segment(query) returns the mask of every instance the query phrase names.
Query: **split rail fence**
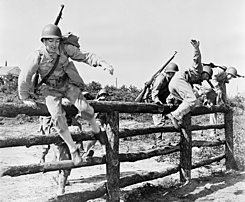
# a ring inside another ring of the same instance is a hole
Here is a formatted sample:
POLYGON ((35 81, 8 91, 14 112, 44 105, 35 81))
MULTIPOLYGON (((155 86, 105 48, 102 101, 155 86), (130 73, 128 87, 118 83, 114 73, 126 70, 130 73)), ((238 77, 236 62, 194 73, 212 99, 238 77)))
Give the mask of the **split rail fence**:
MULTIPOLYGON (((49 199, 49 201, 84 201, 100 197, 107 193, 107 201, 113 202, 120 201, 120 188, 132 185, 138 183, 164 177, 179 172, 180 174, 180 181, 184 183, 190 181, 191 177, 191 170, 203 166, 225 159, 226 169, 236 169, 236 166, 233 155, 233 112, 228 106, 213 106, 212 108, 198 107, 184 117, 183 122, 184 127, 180 131, 180 143, 176 146, 165 148, 159 148, 137 153, 119 153, 119 138, 131 137, 139 135, 143 135, 163 132, 178 132, 173 126, 157 127, 152 127, 132 129, 119 129, 119 113, 153 113, 151 114, 161 113, 166 114, 173 110, 169 105, 161 106, 153 104, 129 102, 122 102, 112 101, 102 102, 90 101, 96 112, 103 112, 107 113, 107 120, 110 132, 110 137, 106 149, 106 155, 103 157, 93 157, 74 167, 73 161, 66 161, 42 163, 28 165, 12 166, 7 166, 0 169, 0 176, 17 176, 37 173, 42 172, 48 172, 61 169, 74 168, 97 165, 102 164, 106 164, 106 182, 97 185, 87 190, 81 192, 64 194, 64 195, 49 199), (180 152, 180 160, 179 165, 166 170, 157 172, 139 173, 133 175, 120 178, 120 162, 133 162, 157 156, 170 154, 175 152, 180 152), (218 156, 201 161, 196 163, 192 163, 192 147, 211 147, 220 145, 225 145, 225 150, 223 154, 218 156), (192 141, 192 131, 203 130, 208 129, 224 129, 225 139, 218 141, 192 141), (224 123, 215 125, 192 125, 191 121, 191 117, 210 113, 222 113, 224 116, 224 123)), ((30 135, 17 138, 12 137, 0 139, 0 148, 9 147, 24 146, 29 147, 33 145, 46 145, 60 142, 60 138, 56 135, 45 136, 41 135, 30 135)), ((0 116, 5 117, 15 117, 19 114, 25 114, 31 116, 48 116, 49 114, 45 105, 38 102, 38 107, 34 109, 21 104, 4 104, 0 105, 0 116)), ((74 141, 83 141, 95 139, 92 133, 84 131, 78 134, 72 134, 74 141)), ((74 106, 64 106, 65 112, 74 115, 78 113, 74 106)))

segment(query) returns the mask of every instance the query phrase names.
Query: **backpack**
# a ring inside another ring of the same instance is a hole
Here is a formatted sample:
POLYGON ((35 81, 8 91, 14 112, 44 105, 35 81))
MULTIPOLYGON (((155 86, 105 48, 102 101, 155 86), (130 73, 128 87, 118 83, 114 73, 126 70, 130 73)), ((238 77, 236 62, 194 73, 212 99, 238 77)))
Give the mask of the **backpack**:
POLYGON ((78 41, 79 40, 79 36, 78 38, 75 34, 74 36, 71 32, 67 32, 69 33, 65 35, 62 39, 62 43, 64 44, 68 44, 76 46, 78 48, 80 48, 80 45, 78 41))

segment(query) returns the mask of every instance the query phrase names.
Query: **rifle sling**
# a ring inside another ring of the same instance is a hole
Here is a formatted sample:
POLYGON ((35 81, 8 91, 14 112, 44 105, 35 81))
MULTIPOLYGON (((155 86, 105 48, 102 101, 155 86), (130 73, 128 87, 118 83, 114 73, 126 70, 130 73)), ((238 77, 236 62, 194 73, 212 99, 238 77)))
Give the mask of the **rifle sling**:
POLYGON ((57 66, 59 61, 60 55, 57 55, 57 57, 54 64, 52 68, 48 73, 40 82, 40 83, 37 84, 35 88, 35 90, 39 88, 43 83, 47 83, 46 82, 51 75, 53 73, 57 66))

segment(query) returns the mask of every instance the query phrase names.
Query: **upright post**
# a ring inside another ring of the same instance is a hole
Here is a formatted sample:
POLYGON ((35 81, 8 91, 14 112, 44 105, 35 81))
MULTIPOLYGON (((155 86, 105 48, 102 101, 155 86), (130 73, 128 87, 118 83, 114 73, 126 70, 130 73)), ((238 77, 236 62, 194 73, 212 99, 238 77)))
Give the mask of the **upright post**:
POLYGON ((238 169, 237 165, 234 158, 234 154, 233 131, 233 113, 232 109, 230 109, 224 114, 225 130, 225 135, 226 143, 225 147, 226 161, 226 168, 227 170, 234 169, 238 169))
POLYGON ((119 150, 119 113, 117 112, 109 112, 111 113, 107 113, 107 121, 108 125, 107 129, 107 133, 109 137, 108 143, 106 146, 106 157, 107 187, 107 201, 110 202, 119 202, 120 200, 120 188, 119 184, 120 176, 120 171, 119 150))
POLYGON ((180 180, 182 183, 186 183, 190 181, 191 180, 191 176, 192 158, 192 144, 191 125, 191 114, 189 113, 183 117, 183 127, 181 127, 180 146, 180 180))

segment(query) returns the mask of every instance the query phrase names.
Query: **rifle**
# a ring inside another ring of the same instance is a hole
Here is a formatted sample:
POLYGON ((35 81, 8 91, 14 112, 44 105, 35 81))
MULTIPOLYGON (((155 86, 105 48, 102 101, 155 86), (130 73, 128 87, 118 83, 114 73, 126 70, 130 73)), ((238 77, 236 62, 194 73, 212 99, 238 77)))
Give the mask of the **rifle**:
POLYGON ((142 100, 146 91, 150 86, 154 80, 157 75, 162 72, 165 67, 171 62, 177 53, 177 51, 175 51, 174 55, 164 64, 162 68, 161 68, 153 75, 149 81, 145 83, 145 85, 143 89, 140 93, 135 100, 135 102, 142 102, 142 100))
POLYGON ((62 12, 64 8, 64 6, 65 5, 61 4, 61 8, 59 13, 56 19, 54 24, 57 25, 58 25, 60 20, 62 17, 62 12))
MULTIPOLYGON (((215 65, 214 63, 210 62, 209 64, 205 63, 202 64, 205 65, 212 67, 210 68, 217 68, 217 67, 222 69, 222 70, 226 71, 226 67, 225 69, 224 67, 219 65, 215 65)), ((243 76, 239 74, 237 74, 237 77, 244 78, 245 78, 245 76, 243 76)))
MULTIPOLYGON (((54 70, 55 69, 51 69, 51 70, 48 74, 48 76, 45 76, 40 83, 38 83, 39 79, 39 74, 40 73, 36 72, 33 79, 34 93, 36 93, 39 86, 47 80, 50 75, 51 75, 54 70)), ((61 8, 59 13, 54 23, 57 26, 58 25, 60 20, 62 17, 62 12, 64 8, 64 6, 65 5, 61 4, 61 8)))

